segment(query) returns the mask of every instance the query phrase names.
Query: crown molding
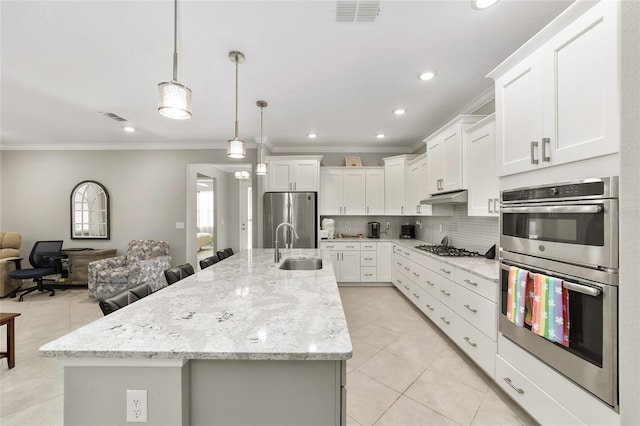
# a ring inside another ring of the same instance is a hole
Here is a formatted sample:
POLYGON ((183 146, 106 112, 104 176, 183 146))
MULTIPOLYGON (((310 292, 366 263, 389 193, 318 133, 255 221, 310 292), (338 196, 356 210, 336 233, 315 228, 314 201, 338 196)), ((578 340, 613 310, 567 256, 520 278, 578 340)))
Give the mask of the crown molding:
POLYGON ((315 145, 311 146, 278 146, 269 149, 273 153, 355 153, 391 153, 395 154, 406 153, 412 153, 411 147, 403 145, 404 146, 322 146, 315 145))

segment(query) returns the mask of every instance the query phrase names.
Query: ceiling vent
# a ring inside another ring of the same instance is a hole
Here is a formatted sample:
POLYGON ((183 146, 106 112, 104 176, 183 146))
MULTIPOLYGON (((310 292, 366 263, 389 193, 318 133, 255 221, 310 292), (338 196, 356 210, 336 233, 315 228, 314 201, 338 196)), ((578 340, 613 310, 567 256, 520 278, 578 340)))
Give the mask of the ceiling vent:
POLYGON ((380 1, 359 1, 337 0, 336 17, 336 22, 374 22, 379 13, 379 7, 380 1))
POLYGON ((111 112, 106 112, 102 111, 99 113, 106 117, 119 122, 124 122, 129 121, 123 117, 118 115, 118 114, 111 112))

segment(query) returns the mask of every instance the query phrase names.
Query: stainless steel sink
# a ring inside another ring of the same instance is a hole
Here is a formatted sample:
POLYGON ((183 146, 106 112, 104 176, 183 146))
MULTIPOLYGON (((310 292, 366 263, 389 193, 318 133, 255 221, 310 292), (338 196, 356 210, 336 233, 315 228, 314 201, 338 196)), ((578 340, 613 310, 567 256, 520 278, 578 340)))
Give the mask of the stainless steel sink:
POLYGON ((285 270, 317 270, 322 269, 323 266, 321 258, 311 257, 292 257, 284 259, 278 269, 285 270))

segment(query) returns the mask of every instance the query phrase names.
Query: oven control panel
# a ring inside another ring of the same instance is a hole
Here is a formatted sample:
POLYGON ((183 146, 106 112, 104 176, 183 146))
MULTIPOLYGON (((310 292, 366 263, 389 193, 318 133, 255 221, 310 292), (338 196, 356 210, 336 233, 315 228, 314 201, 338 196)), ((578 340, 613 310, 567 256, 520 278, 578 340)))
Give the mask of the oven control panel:
POLYGON ((567 183, 563 183, 552 185, 526 188, 502 191, 502 202, 514 202, 552 200, 584 198, 606 198, 609 194, 609 178, 594 179, 577 182, 567 183))

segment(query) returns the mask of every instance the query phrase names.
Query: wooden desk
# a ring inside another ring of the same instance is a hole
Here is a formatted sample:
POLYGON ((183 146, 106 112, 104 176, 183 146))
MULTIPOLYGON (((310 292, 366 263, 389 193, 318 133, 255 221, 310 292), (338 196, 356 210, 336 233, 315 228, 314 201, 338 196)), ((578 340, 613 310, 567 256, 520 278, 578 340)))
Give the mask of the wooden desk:
POLYGON ((0 326, 7 324, 7 333, 6 352, 0 352, 0 359, 4 358, 8 358, 8 364, 9 370, 15 366, 15 346, 14 342, 15 328, 14 319, 22 314, 18 313, 0 313, 0 326))
POLYGON ((102 259, 116 256, 116 249, 91 249, 87 250, 61 250, 62 255, 67 256, 69 261, 68 270, 68 284, 87 285, 88 281, 88 264, 91 262, 102 259))

